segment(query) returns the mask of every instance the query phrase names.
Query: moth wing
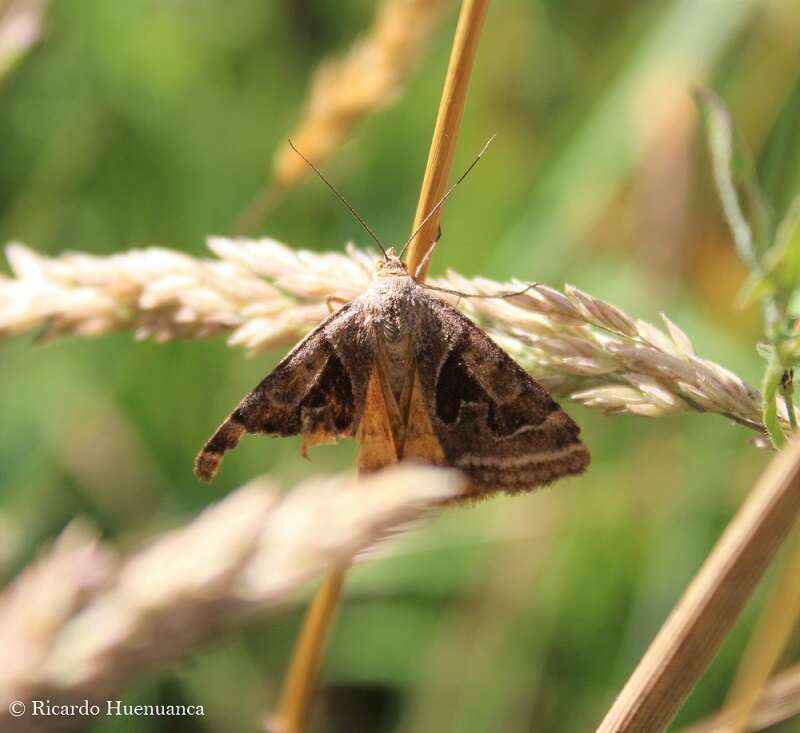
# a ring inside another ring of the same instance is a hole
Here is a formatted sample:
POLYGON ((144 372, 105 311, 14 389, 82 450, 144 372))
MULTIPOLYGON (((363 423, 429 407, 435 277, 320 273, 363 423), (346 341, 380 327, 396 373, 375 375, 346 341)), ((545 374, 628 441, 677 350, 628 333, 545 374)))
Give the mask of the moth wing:
POLYGON ((458 311, 438 299, 426 297, 415 339, 415 355, 420 383, 433 430, 442 448, 447 463, 461 469, 471 478, 476 494, 500 490, 515 492, 543 485, 564 476, 581 473, 589 463, 589 453, 579 438, 579 428, 550 395, 480 329, 458 311))
POLYGON ((244 433, 263 433, 285 436, 300 434, 330 438, 354 435, 362 415, 369 372, 363 365, 372 363, 374 351, 374 337, 370 329, 361 328, 360 303, 358 299, 341 308, 307 336, 246 396, 206 443, 195 461, 195 473, 204 480, 211 480, 216 473, 224 453, 236 446, 244 433))

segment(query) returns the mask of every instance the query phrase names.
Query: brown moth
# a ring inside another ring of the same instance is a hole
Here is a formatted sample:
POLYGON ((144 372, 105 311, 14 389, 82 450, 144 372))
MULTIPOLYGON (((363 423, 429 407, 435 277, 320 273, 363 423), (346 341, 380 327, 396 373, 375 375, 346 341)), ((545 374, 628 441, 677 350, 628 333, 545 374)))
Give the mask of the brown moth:
POLYGON ((411 276, 400 258, 390 248, 377 267, 373 283, 362 295, 339 309, 307 336, 242 401, 208 441, 196 460, 195 473, 205 481, 213 478, 226 451, 235 447, 245 432, 286 436, 302 434, 305 447, 343 437, 358 437, 371 389, 380 389, 400 455, 457 468, 471 478, 471 496, 483 496, 496 491, 519 492, 552 482, 560 477, 582 473, 590 461, 589 452, 579 438, 579 428, 550 395, 468 318, 429 292, 411 276))

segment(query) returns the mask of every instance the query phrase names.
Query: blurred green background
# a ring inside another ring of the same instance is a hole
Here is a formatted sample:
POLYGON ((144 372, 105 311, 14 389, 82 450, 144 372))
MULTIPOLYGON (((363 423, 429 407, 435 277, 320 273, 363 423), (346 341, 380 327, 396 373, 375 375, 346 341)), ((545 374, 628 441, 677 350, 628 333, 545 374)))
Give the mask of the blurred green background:
MULTIPOLYGON (((666 311, 693 339, 699 354, 727 366, 753 385, 760 379, 758 312, 737 310, 734 301, 744 275, 719 212, 699 121, 689 97, 693 84, 711 85, 727 100, 779 211, 800 187, 798 52, 800 48, 800 5, 794 0, 605 0, 505 0, 490 7, 472 82, 455 165, 461 170, 493 132, 499 135, 490 153, 449 203, 433 270, 574 284, 649 321, 666 311)), ((328 653, 313 731, 586 731, 594 728, 769 456, 747 444, 748 432, 716 416, 692 415, 662 419, 605 417, 570 404, 594 456, 589 474, 538 493, 444 512, 392 557, 363 565, 353 573, 328 653)), ((231 221, 266 178, 272 154, 301 114, 308 81, 321 59, 344 51, 370 25, 373 1, 71 0, 50 5, 44 39, 0 81, 0 240, 19 240, 46 254, 75 249, 102 255, 152 243, 203 256, 205 235, 229 233, 231 221)), ((256 474, 268 472, 286 486, 309 474, 351 467, 354 445, 314 449, 311 463, 300 460, 297 440, 249 439, 228 461, 219 482, 202 486, 192 477, 192 457, 222 416, 282 355, 276 352, 250 361, 222 342, 137 343, 125 332, 92 340, 66 339, 40 346, 28 335, 0 342, 0 573, 8 580, 76 515, 87 516, 122 550, 189 519, 205 505, 256 474)), ((413 216, 455 22, 454 2, 396 104, 367 118, 324 168, 386 241, 404 241, 413 216)), ((299 604, 216 640, 173 668, 128 689, 130 702, 204 703, 207 717, 181 721, 181 730, 246 731, 274 699, 304 608, 299 604)), ((297 248, 341 250, 349 238, 366 245, 359 228, 319 181, 309 179, 289 192, 261 231, 297 248)), ((721 705, 763 595, 763 587, 676 720, 675 730, 721 705)), ((137 718, 99 721, 92 731, 175 730, 175 721, 137 718)))

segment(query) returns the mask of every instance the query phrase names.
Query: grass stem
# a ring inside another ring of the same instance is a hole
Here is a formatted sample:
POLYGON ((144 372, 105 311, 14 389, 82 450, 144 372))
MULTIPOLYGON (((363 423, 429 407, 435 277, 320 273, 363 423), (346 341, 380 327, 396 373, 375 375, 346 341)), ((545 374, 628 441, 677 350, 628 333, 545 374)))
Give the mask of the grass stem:
POLYGON ((800 440, 796 437, 772 460, 676 606, 599 727, 598 733, 658 733, 666 728, 697 681, 707 668, 775 554, 800 517, 800 440))
MULTIPOLYGON (((446 190, 471 70, 488 0, 464 0, 461 7, 435 128, 412 232, 416 229, 446 190)), ((311 699, 324 645, 340 595, 346 572, 345 566, 333 570, 317 592, 306 617, 285 681, 277 714, 267 728, 272 733, 301 733, 311 699)), ((409 248, 409 272, 415 272, 435 239, 434 233, 438 230, 439 211, 421 229, 409 248)), ((359 461, 361 471, 368 462, 370 470, 397 460, 397 454, 387 451, 378 443, 367 445, 367 439, 362 443, 359 461)), ((395 436, 395 444, 403 443, 395 436)))
MULTIPOLYGON (((415 217, 411 232, 415 231, 446 192, 460 125, 463 114, 470 75, 474 60, 480 34, 488 5, 488 0, 464 0, 462 4, 432 140, 415 217)), ((421 228, 409 246, 407 264, 410 273, 415 274, 437 238, 441 213, 441 208, 421 228)), ((418 279, 424 281, 429 262, 424 264, 418 279)))
POLYGON ((793 433, 797 428, 797 422, 794 404, 794 393, 793 374, 791 369, 784 371, 781 381, 781 390, 782 396, 787 412, 790 428, 793 433))
POLYGON ((331 570, 316 593, 307 613, 300 635, 296 643, 293 657, 286 675, 277 714, 267 725, 267 730, 271 733, 301 733, 313 693, 313 689, 320 665, 323 649, 339 600, 347 566, 340 566, 331 570))

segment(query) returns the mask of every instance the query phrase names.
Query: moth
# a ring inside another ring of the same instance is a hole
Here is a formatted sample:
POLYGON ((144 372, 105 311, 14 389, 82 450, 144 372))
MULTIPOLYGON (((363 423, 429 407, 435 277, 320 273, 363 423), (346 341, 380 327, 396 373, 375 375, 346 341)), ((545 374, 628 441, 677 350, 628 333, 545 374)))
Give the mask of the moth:
POLYGON ((481 497, 499 491, 513 493, 544 485, 562 477, 582 473, 590 461, 589 452, 579 437, 579 428, 542 387, 489 338, 483 330, 412 277, 399 256, 390 248, 378 262, 372 283, 364 293, 332 314, 302 341, 238 405, 207 442, 195 461, 196 474, 205 481, 214 478, 225 452, 235 447, 246 432, 283 436, 302 434, 305 447, 343 437, 363 437, 376 396, 386 409, 399 455, 458 468, 470 478, 469 496, 481 497))

